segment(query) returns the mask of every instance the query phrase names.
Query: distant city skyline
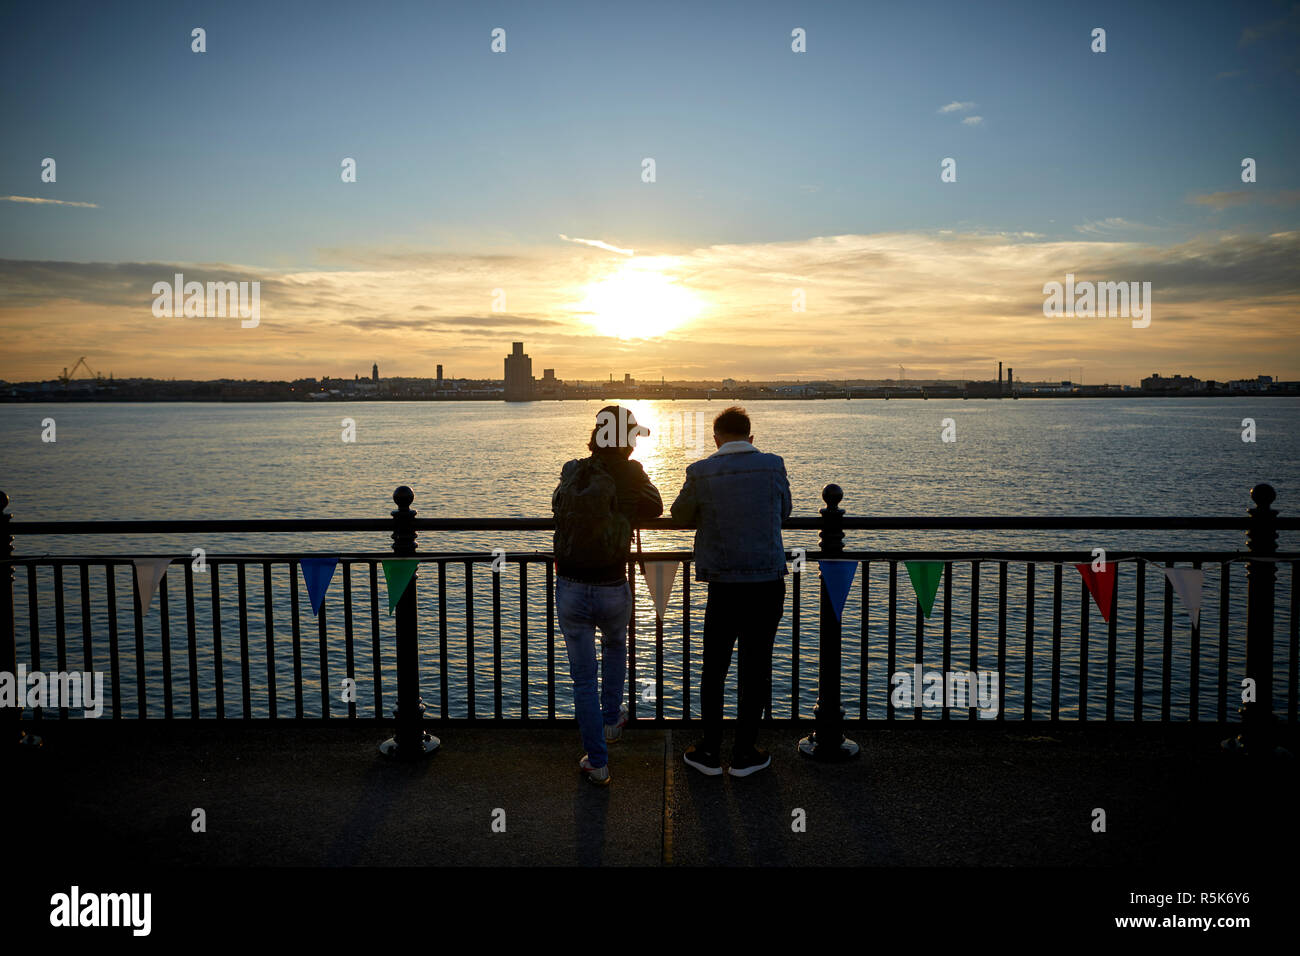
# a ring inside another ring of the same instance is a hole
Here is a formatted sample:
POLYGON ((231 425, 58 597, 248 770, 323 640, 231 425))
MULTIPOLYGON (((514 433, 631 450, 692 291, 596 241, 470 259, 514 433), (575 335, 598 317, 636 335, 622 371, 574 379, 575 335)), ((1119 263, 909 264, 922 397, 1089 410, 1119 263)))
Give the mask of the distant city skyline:
POLYGON ((0 42, 11 77, 39 78, 0 86, 7 132, 0 158, 0 380, 48 380, 78 360, 115 377, 289 379, 364 374, 376 355, 386 375, 431 377, 436 363, 467 379, 501 377, 501 342, 526 340, 537 363, 565 379, 887 379, 902 365, 919 379, 985 378, 1002 358, 1028 376, 1134 384, 1155 371, 1221 380, 1264 374, 1300 380, 1300 123, 1300 8, 1265 1, 1234 5, 1093 3, 1086 10, 1006 4, 879 8, 840 2, 805 10, 761 2, 736 10, 667 3, 654 9, 435 8, 409 1, 368 19, 341 2, 301 10, 236 3, 201 12, 159 3, 75 6, 75 15, 35 5, 7 10, 0 42), (179 274, 197 283, 257 284, 259 320, 157 314, 152 289, 179 274), (1150 325, 1138 328, 1125 316, 1046 315, 1046 285, 1150 283, 1150 325), (506 51, 491 51, 493 29, 506 30, 506 51), (205 52, 192 51, 194 28, 205 29, 205 52))
MULTIPOLYGON (((609 384, 617 387, 674 386, 708 383, 715 384, 764 385, 835 383, 897 383, 901 385, 962 382, 981 383, 1011 382, 1031 384, 1057 383, 1094 386, 1130 384, 1102 379, 1088 381, 1081 367, 1059 370, 1065 377, 1031 370, 1026 374, 1002 362, 986 376, 976 372, 954 376, 924 376, 900 366, 896 375, 873 377, 858 376, 840 377, 749 376, 705 377, 669 379, 665 376, 642 378, 629 371, 618 374, 612 371, 605 377, 582 378, 557 375, 555 368, 545 368, 541 377, 534 375, 531 356, 524 351, 525 342, 512 342, 510 352, 504 356, 504 376, 463 376, 444 373, 444 365, 437 364, 434 374, 381 375, 378 361, 372 362, 369 374, 354 372, 351 378, 344 374, 301 375, 276 379, 260 379, 243 376, 219 376, 210 379, 117 375, 96 370, 79 360, 83 371, 65 366, 61 376, 32 379, 26 382, 61 382, 70 385, 112 381, 162 381, 235 382, 300 381, 355 383, 363 387, 374 387, 385 381, 422 381, 451 384, 457 382, 497 382, 516 399, 528 398, 538 389, 562 385, 583 386, 609 384)), ((1141 377, 1138 386, 1151 387, 1151 382, 1242 383, 1270 384, 1287 382, 1285 378, 1264 373, 1245 373, 1220 379, 1179 370, 1170 374, 1154 371, 1141 377)))

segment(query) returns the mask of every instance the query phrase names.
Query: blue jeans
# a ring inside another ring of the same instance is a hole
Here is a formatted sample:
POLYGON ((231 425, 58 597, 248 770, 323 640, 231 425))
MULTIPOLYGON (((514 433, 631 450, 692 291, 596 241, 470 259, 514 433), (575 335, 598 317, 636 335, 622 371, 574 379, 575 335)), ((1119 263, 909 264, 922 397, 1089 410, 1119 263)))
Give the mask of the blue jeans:
POLYGON ((604 724, 617 724, 620 716, 627 668, 626 633, 632 610, 631 590, 627 583, 607 585, 586 584, 559 577, 556 583, 556 604, 558 620, 565 640, 573 688, 575 710, 583 743, 592 767, 599 768, 607 765, 608 757, 604 734, 604 724), (595 638, 596 627, 601 630, 601 689, 598 695, 595 638))

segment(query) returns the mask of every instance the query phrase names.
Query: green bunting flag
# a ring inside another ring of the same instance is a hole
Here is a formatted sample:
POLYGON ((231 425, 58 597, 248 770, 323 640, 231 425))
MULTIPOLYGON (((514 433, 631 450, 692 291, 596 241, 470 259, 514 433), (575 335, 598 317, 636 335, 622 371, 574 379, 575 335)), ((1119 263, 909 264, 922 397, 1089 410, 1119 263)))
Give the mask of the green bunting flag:
POLYGON ((415 573, 419 562, 413 559, 389 559, 381 562, 387 587, 389 600, 389 612, 391 616, 401 597, 415 573))
POLYGON ((925 618, 929 618, 932 613, 935 597, 944 569, 944 563, 935 561, 905 561, 905 565, 916 597, 925 618))

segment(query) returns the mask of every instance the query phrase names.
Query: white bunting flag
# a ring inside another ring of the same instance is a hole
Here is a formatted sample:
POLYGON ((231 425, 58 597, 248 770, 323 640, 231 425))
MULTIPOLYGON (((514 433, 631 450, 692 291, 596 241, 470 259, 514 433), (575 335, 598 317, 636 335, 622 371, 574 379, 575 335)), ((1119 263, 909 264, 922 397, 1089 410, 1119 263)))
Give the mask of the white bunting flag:
POLYGON ((171 562, 171 558, 135 558, 134 562, 136 573, 136 581, 141 605, 142 613, 147 613, 152 602, 152 598, 168 568, 171 562))
POLYGON ((644 574, 647 585, 655 605, 658 618, 662 620, 665 612, 679 566, 679 562, 673 561, 645 561, 644 566, 644 574))
POLYGON ((1185 568, 1165 568, 1164 572, 1181 601, 1188 610, 1193 626, 1199 626, 1199 612, 1202 601, 1202 588, 1204 580, 1204 573, 1201 569, 1185 568))

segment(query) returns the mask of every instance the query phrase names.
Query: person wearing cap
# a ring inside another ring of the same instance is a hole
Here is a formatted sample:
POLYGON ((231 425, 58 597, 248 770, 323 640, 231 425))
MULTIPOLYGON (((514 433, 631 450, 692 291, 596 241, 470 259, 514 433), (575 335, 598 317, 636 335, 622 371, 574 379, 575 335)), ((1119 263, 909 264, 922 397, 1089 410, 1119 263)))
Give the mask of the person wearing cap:
POLYGON ((634 603, 627 575, 632 529, 643 520, 663 514, 662 498, 639 462, 630 458, 637 438, 651 433, 628 409, 612 404, 601 409, 587 445, 591 456, 566 462, 551 502, 556 519, 555 547, 557 580, 555 594, 556 613, 568 653, 576 716, 586 752, 578 764, 592 784, 609 784, 608 745, 620 739, 628 710, 623 702, 627 665, 626 634, 634 603), (597 690, 596 630, 601 632, 600 686, 597 690))

